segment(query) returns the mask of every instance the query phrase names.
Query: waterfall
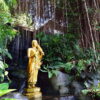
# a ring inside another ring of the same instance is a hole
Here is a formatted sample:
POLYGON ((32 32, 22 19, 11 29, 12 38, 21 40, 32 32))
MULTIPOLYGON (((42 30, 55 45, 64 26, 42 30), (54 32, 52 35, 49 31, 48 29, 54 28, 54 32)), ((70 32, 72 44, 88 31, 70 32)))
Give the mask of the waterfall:
POLYGON ((89 7, 92 8, 94 7, 95 11, 93 14, 93 16, 88 12, 87 11, 89 19, 91 22, 94 21, 96 25, 92 25, 93 23, 87 23, 87 19, 85 11, 85 7, 82 1, 77 0, 73 0, 73 2, 72 2, 69 0, 31 0, 18 0, 18 6, 16 10, 15 11, 17 14, 24 13, 28 14, 33 17, 32 18, 34 30, 31 30, 27 28, 19 27, 18 28, 18 29, 20 33, 12 42, 10 48, 10 50, 12 54, 14 59, 15 59, 12 63, 14 62, 19 63, 19 62, 24 63, 24 61, 22 60, 26 59, 27 53, 27 48, 31 46, 31 43, 32 39, 35 39, 36 34, 40 32, 51 33, 55 34, 57 33, 61 34, 66 33, 70 33, 70 31, 75 34, 79 33, 81 35, 80 44, 83 46, 87 47, 91 46, 92 42, 96 42, 100 42, 100 37, 99 30, 96 29, 96 27, 100 24, 97 22, 100 22, 100 14, 98 13, 99 7, 100 9, 100 4, 99 0, 92 0, 91 2, 87 1, 85 2, 88 9, 89 7), (89 28, 93 28, 93 30, 91 30, 91 37, 90 35, 89 28), (72 19, 69 14, 74 14, 72 19), (71 23, 75 23, 75 25, 71 26, 71 23), (80 13, 78 16, 77 13, 80 13), (92 37, 92 41, 91 40, 92 37))
POLYGON ((26 82, 27 81, 24 81, 19 90, 20 93, 23 93, 25 88, 26 82))

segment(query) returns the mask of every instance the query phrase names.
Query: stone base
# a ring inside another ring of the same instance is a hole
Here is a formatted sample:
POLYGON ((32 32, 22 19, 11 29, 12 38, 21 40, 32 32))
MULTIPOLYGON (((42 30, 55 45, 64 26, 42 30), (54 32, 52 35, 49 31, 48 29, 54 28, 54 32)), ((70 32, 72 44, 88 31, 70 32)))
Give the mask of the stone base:
POLYGON ((32 88, 29 88, 25 89, 25 91, 24 95, 28 97, 29 99, 34 98, 34 99, 37 98, 41 98, 42 97, 42 93, 40 92, 40 88, 36 87, 32 88))

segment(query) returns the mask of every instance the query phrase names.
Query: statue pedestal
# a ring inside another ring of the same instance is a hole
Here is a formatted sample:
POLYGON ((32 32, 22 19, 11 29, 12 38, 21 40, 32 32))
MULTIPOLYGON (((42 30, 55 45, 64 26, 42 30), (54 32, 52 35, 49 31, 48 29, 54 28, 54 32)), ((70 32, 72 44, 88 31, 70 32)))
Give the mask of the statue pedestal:
POLYGON ((25 94, 24 92, 25 96, 26 96, 30 99, 32 98, 36 99, 34 98, 41 98, 42 97, 42 93, 40 92, 40 88, 36 87, 32 88, 29 88, 25 89, 25 94))

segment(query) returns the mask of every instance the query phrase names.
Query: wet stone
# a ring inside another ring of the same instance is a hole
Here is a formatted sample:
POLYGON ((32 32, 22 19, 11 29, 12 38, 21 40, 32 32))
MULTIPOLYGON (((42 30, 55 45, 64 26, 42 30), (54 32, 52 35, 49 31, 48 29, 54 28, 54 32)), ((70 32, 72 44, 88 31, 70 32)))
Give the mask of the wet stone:
POLYGON ((52 97, 48 96, 50 97, 43 97, 43 99, 41 100, 77 100, 76 97, 72 96, 59 97, 52 97))
POLYGON ((11 98, 18 100, 28 100, 28 98, 27 97, 22 95, 21 93, 15 92, 14 93, 10 93, 0 98, 0 100, 4 99, 11 98))

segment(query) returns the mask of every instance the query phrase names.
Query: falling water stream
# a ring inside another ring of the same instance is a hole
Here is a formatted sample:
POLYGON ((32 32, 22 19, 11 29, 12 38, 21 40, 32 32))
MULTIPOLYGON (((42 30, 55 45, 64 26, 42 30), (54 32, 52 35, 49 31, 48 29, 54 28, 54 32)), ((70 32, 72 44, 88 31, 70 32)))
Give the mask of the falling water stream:
MULTIPOLYGON (((63 0, 61 3, 60 0, 18 0, 18 7, 15 12, 19 14, 21 13, 25 13, 31 15, 32 17, 33 25, 34 29, 33 31, 25 29, 26 28, 19 27, 20 35, 16 36, 16 37, 11 46, 11 51, 13 55, 15 55, 17 56, 13 59, 16 59, 16 61, 20 62, 22 58, 25 59, 22 56, 26 54, 22 51, 28 50, 27 49, 31 44, 31 40, 35 38, 35 34, 40 32, 51 33, 55 33, 53 34, 59 33, 57 34, 63 33, 67 33, 68 29, 68 28, 70 25, 70 18, 68 16, 69 7, 73 13, 75 11, 70 7, 72 6, 78 6, 78 3, 80 6, 81 2, 80 4, 77 0, 76 1, 74 5, 69 4, 71 3, 67 2, 67 0, 63 0), (63 6, 63 8, 59 7, 59 5, 63 6), (20 61, 17 60, 21 59, 20 60, 20 61)), ((86 24, 87 23, 83 23, 86 22, 84 18, 84 21, 84 22, 82 21, 81 18, 83 16, 79 16, 74 18, 73 21, 78 20, 75 22, 80 24, 80 32, 82 37, 81 42, 82 46, 86 46, 87 47, 92 44, 91 41, 91 36, 89 35, 89 31, 87 30, 88 26, 84 24, 86 24), (84 27, 87 26, 86 28, 84 27), (84 32, 84 36, 83 34, 84 32)), ((93 33, 94 39, 92 42, 95 41, 100 41, 100 37, 97 30, 94 35, 93 33), (95 38, 96 37, 98 38, 95 38)), ((88 6, 95 6, 95 9, 99 9, 99 2, 93 2, 92 5, 87 2, 88 6)), ((98 18, 100 17, 100 16, 97 12, 96 14, 97 20, 94 21, 100 21, 98 18)), ((75 29, 74 28, 71 30, 75 30, 78 34, 77 28, 75 29)), ((78 9, 77 7, 78 10, 77 10, 79 13, 81 8, 78 9)), ((84 6, 82 9, 84 10, 84 6)), ((96 0, 92 0, 94 1, 96 0)))
MULTIPOLYGON (((69 25, 73 22, 78 23, 77 25, 72 27, 72 29, 71 29, 73 33, 80 33, 81 37, 81 39, 80 41, 82 46, 88 47, 92 45, 92 42, 99 42, 100 40, 100 35, 98 30, 94 30, 95 29, 93 25, 89 26, 92 27, 93 27, 93 30, 91 34, 93 34, 94 35, 90 35, 89 30, 88 32, 89 27, 88 23, 86 23, 87 21, 86 14, 85 14, 81 12, 85 12, 84 3, 82 4, 81 0, 80 2, 76 0, 74 1, 76 2, 72 3, 67 0, 62 0, 64 1, 58 0, 18 0, 18 8, 14 11, 19 14, 24 13, 28 14, 32 17, 33 25, 34 30, 30 30, 26 28, 19 27, 20 35, 16 36, 16 37, 11 46, 11 51, 13 55, 16 55, 15 59, 19 62, 18 60, 23 58, 24 59, 22 56, 26 54, 22 51, 28 50, 27 49, 31 44, 32 39, 35 39, 36 33, 43 32, 48 33, 59 34, 66 33, 70 30, 67 29, 72 26, 69 25), (71 20, 71 17, 67 14, 72 13, 70 14, 76 13, 74 14, 78 13, 76 12, 81 13, 80 16, 75 15, 71 20), (73 7, 74 5, 76 8, 75 10, 73 7), (79 27, 76 26, 80 25, 79 26, 79 27)), ((92 21, 95 17, 94 23, 95 22, 97 26, 98 23, 96 22, 100 22, 100 15, 97 11, 98 11, 100 7, 100 3, 99 0, 94 0, 90 3, 89 1, 86 2, 86 6, 88 6, 92 8, 96 9, 95 15, 94 13, 94 18, 90 19, 90 18, 88 19, 92 21)), ((90 16, 91 18, 91 13, 90 16)), ((90 24, 92 24, 91 22, 90 24)))
MULTIPOLYGON (((26 55, 27 48, 31 46, 31 43, 32 39, 33 39, 37 38, 35 37, 36 33, 43 32, 47 33, 51 33, 56 34, 56 33, 60 34, 68 32, 66 31, 67 21, 66 17, 64 16, 65 10, 63 11, 62 9, 55 7, 57 6, 55 5, 60 3, 55 0, 18 0, 18 9, 16 11, 18 14, 23 13, 30 14, 28 15, 32 16, 33 25, 34 29, 33 31, 31 30, 27 30, 27 28, 24 28, 20 26, 19 25, 18 29, 20 33, 17 37, 16 35, 16 37, 12 43, 10 47, 10 50, 14 59, 16 59, 11 63, 16 62, 18 64, 20 62, 24 63, 22 59, 25 59, 26 55)), ((64 7, 64 8, 66 7, 66 3, 64 2, 63 1, 64 7)))

